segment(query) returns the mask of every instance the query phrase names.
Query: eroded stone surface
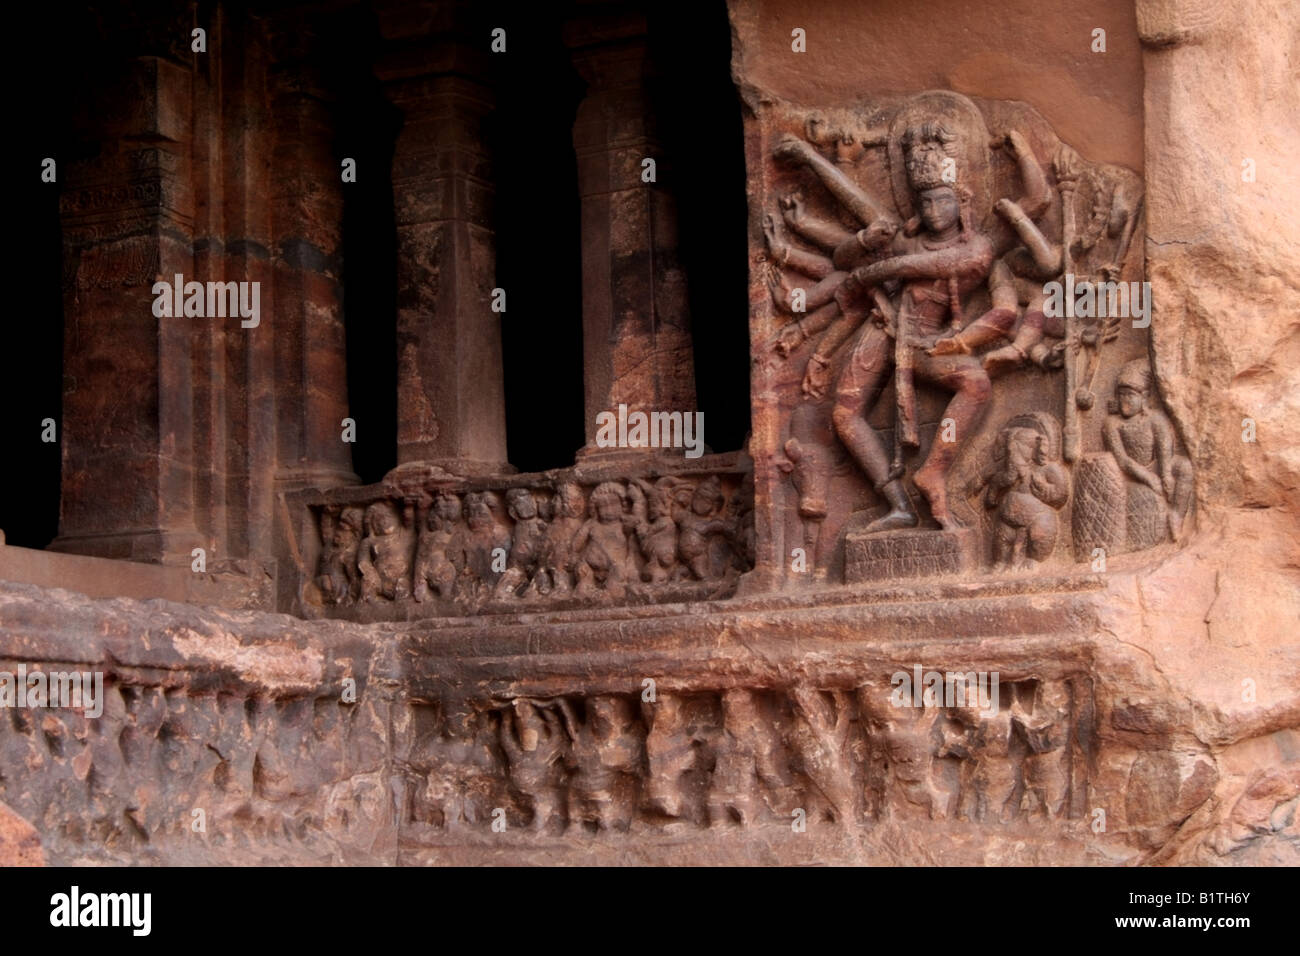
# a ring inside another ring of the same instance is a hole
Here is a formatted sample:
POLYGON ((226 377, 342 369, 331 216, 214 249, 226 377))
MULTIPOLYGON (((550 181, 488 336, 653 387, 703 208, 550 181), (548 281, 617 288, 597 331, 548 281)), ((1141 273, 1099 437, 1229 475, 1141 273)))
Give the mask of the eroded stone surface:
MULTIPOLYGON (((105 567, 50 562, 73 590, 0 584, 0 670, 102 672, 102 717, 62 707, 0 710, 0 859, 60 863, 470 863, 1295 864, 1300 861, 1300 530, 1297 526, 1298 229, 1286 214, 1295 186, 1295 38, 1285 0, 1253 0, 1230 15, 1197 0, 996 5, 731 0, 732 68, 743 111, 749 221, 752 434, 745 449, 674 461, 659 452, 582 453, 571 468, 519 475, 505 462, 498 333, 493 312, 492 161, 480 125, 492 108, 490 55, 467 42, 468 4, 378 5, 378 89, 403 117, 391 168, 397 241, 398 468, 377 485, 356 486, 335 422, 348 410, 341 316, 341 208, 328 103, 344 92, 323 72, 330 10, 228 18, 231 49, 246 35, 266 47, 228 66, 222 89, 164 44, 105 84, 102 98, 136 104, 82 123, 103 148, 71 166, 62 199, 68 343, 62 548, 174 564, 168 575, 122 576, 133 592, 183 597, 195 604, 79 596, 117 592, 105 567), (146 310, 155 268, 267 281, 269 323, 260 333, 129 320, 124 309, 146 310), (1150 316, 1049 316, 1047 284, 1069 280, 1151 284, 1150 316), (200 588, 176 580, 198 544, 217 552, 200 588), (958 700, 968 674, 990 697, 958 700), (927 698, 927 678, 953 694, 927 698)), ((645 180, 641 153, 657 151, 651 19, 599 9, 563 30, 566 54, 590 84, 574 132, 583 223, 586 436, 606 404, 689 413, 696 403, 691 328, 680 266, 672 179, 645 180)))
POLYGON ((465 862, 598 859, 607 862, 767 862, 976 863, 1295 862, 1300 658, 1292 647, 1268 654, 1280 682, 1261 687, 1257 704, 1232 708, 1202 701, 1209 666, 1234 689, 1243 649, 1207 649, 1195 668, 1178 663, 1184 647, 1130 644, 1108 629, 1119 618, 1148 633, 1163 613, 1136 600, 1153 577, 1116 574, 1082 588, 1069 580, 878 589, 848 601, 832 587, 812 597, 659 607, 641 612, 577 611, 431 622, 398 630, 193 608, 163 602, 93 601, 19 585, 4 587, 0 660, 86 668, 111 655, 105 717, 91 722, 71 711, 14 711, 1 736, 7 772, 0 797, 36 824, 53 862, 465 862), (898 706, 899 677, 921 671, 999 672, 997 709, 916 694, 921 706, 898 706), (294 648, 303 665, 288 675, 247 665, 274 649, 294 648), (88 644, 79 634, 92 619, 103 634, 88 644), (205 833, 192 830, 195 809, 204 810, 205 833), (346 678, 356 680, 356 701, 346 701, 346 678))
POLYGON ((34 828, 5 805, 0 802, 0 866, 38 866, 45 864, 39 835, 34 828))

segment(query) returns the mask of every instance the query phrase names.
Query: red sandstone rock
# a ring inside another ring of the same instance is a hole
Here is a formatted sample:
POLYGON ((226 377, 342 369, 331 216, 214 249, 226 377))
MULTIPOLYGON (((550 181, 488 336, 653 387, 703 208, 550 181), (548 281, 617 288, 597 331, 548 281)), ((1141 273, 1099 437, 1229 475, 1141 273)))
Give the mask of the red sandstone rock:
POLYGON ((39 834, 30 824, 0 802, 0 867, 19 866, 45 866, 45 861, 39 834))
MULTIPOLYGON (((397 472, 359 487, 335 423, 348 409, 341 299, 342 207, 332 128, 327 9, 224 20, 220 71, 168 49, 125 65, 78 128, 101 146, 69 166, 62 196, 67 343, 61 550, 174 565, 145 574, 54 554, 21 570, 35 584, 0 584, 0 667, 103 674, 103 716, 68 707, 16 708, 0 721, 0 863, 510 863, 1295 864, 1300 793, 1300 530, 1296 523, 1297 230, 1284 214, 1294 189, 1294 37, 1260 25, 1285 21, 1284 0, 1254 0, 1228 17, 1195 0, 995 5, 730 0, 733 75, 743 103, 750 243, 748 253, 753 434, 745 450, 692 459, 585 451, 570 468, 518 475, 507 464, 490 216, 493 160, 480 128, 491 107, 491 57, 468 4, 377 4, 382 92, 404 114, 391 169, 397 238, 397 472), (152 280, 180 272, 266 283, 268 319, 260 328, 181 323, 149 313, 152 280), (1150 325, 1048 316, 1046 284, 1073 276, 1152 284, 1150 325), (925 696, 926 674, 997 676, 998 703, 925 696), (196 546, 210 550, 213 567, 181 582, 196 546)), ((589 87, 573 128, 582 212, 587 438, 599 410, 694 410, 692 335, 680 267, 672 186, 639 175, 656 139, 652 20, 590 9, 565 28, 563 42, 589 87)))

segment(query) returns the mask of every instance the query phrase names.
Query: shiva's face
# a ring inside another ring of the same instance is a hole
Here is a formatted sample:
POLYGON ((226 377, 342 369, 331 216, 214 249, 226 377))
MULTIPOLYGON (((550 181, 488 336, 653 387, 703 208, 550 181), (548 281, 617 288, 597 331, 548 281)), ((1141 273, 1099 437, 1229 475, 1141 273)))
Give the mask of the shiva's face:
POLYGON ((960 218, 960 201, 951 187, 944 186, 927 190, 921 194, 919 207, 920 217, 927 230, 935 233, 946 231, 958 223, 960 218))

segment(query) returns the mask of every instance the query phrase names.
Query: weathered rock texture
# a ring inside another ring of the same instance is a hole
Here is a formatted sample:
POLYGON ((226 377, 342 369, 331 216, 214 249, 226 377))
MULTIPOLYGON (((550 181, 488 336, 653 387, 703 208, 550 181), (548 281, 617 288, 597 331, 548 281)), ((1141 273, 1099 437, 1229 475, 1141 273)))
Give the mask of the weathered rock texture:
POLYGON ((32 826, 4 805, 0 803, 0 866, 39 866, 45 863, 39 835, 32 826))
MULTIPOLYGON (((1216 647, 1200 626, 1195 672, 1156 666, 1167 649, 1156 635, 1177 612, 1145 576, 1115 574, 1108 581, 1052 579, 1039 586, 950 584, 879 591, 868 600, 768 598, 672 607, 665 613, 564 612, 538 619, 452 620, 395 630, 156 602, 94 601, 19 585, 4 587, 0 660, 59 670, 103 668, 108 683, 104 716, 92 721, 68 711, 13 711, 0 732, 3 801, 38 827, 50 862, 552 862, 565 859, 615 862, 1130 863, 1294 862, 1297 837, 1297 654, 1294 648, 1216 647), (891 677, 914 666, 1000 671, 1001 711, 985 722, 972 707, 891 708, 891 677), (1234 690, 1255 654, 1272 668, 1255 707, 1235 706, 1231 692, 1210 699, 1192 673, 1214 670, 1234 690), (1123 641, 1111 630, 1119 623, 1142 638, 1123 641), (807 831, 791 828, 801 810, 807 831)), ((1154 580, 1179 580, 1181 569, 1169 565, 1154 580)))
MULTIPOLYGON (((0 669, 103 672, 104 714, 24 707, 0 712, 0 851, 37 861, 27 820, 50 863, 481 863, 1294 864, 1300 861, 1300 454, 1290 423, 1300 412, 1300 231, 1283 213, 1297 184, 1294 10, 1281 0, 1253 0, 1229 12, 1212 2, 823 3, 731 0, 732 56, 747 157, 753 433, 746 449, 695 458, 583 451, 572 467, 519 475, 505 461, 492 287, 491 160, 478 129, 491 104, 487 29, 456 3, 377 4, 382 91, 403 115, 391 169, 397 229, 399 466, 380 483, 358 486, 332 434, 345 409, 338 195, 314 25, 299 14, 223 19, 228 96, 168 45, 121 71, 136 106, 85 128, 108 145, 74 170, 64 196, 70 365, 62 549, 182 565, 196 540, 234 560, 193 588, 168 574, 115 576, 99 564, 46 561, 0 589, 0 669), (261 329, 123 323, 124 308, 146 314, 154 267, 267 279, 275 308, 261 329), (1152 284, 1150 323, 1049 321, 1044 283, 1072 276, 1152 284), (297 173, 270 182, 255 158, 269 148, 297 173), (116 403, 110 380, 124 369, 147 385, 116 403), (223 155, 216 140, 234 127, 243 144, 223 155), (61 572, 73 590, 39 587, 61 572)), ((639 154, 656 151, 651 26, 643 11, 593 4, 562 35, 588 90, 574 130, 581 193, 587 407, 691 412, 695 383, 670 184, 639 179, 639 154)))

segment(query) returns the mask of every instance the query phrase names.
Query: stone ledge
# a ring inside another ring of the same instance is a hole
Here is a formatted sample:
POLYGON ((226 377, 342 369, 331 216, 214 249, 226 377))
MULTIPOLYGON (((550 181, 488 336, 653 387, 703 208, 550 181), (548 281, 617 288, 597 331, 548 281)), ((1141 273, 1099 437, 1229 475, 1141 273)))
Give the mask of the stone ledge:
MULTIPOLYGON (((228 571, 194 572, 190 568, 18 547, 0 544, 0 581, 30 584, 45 588, 61 588, 94 598, 158 599, 203 605, 234 606, 258 606, 258 582, 246 575, 228 571)), ((269 591, 260 606, 269 607, 269 591)), ((270 579, 266 578, 260 588, 269 589, 270 579)))

